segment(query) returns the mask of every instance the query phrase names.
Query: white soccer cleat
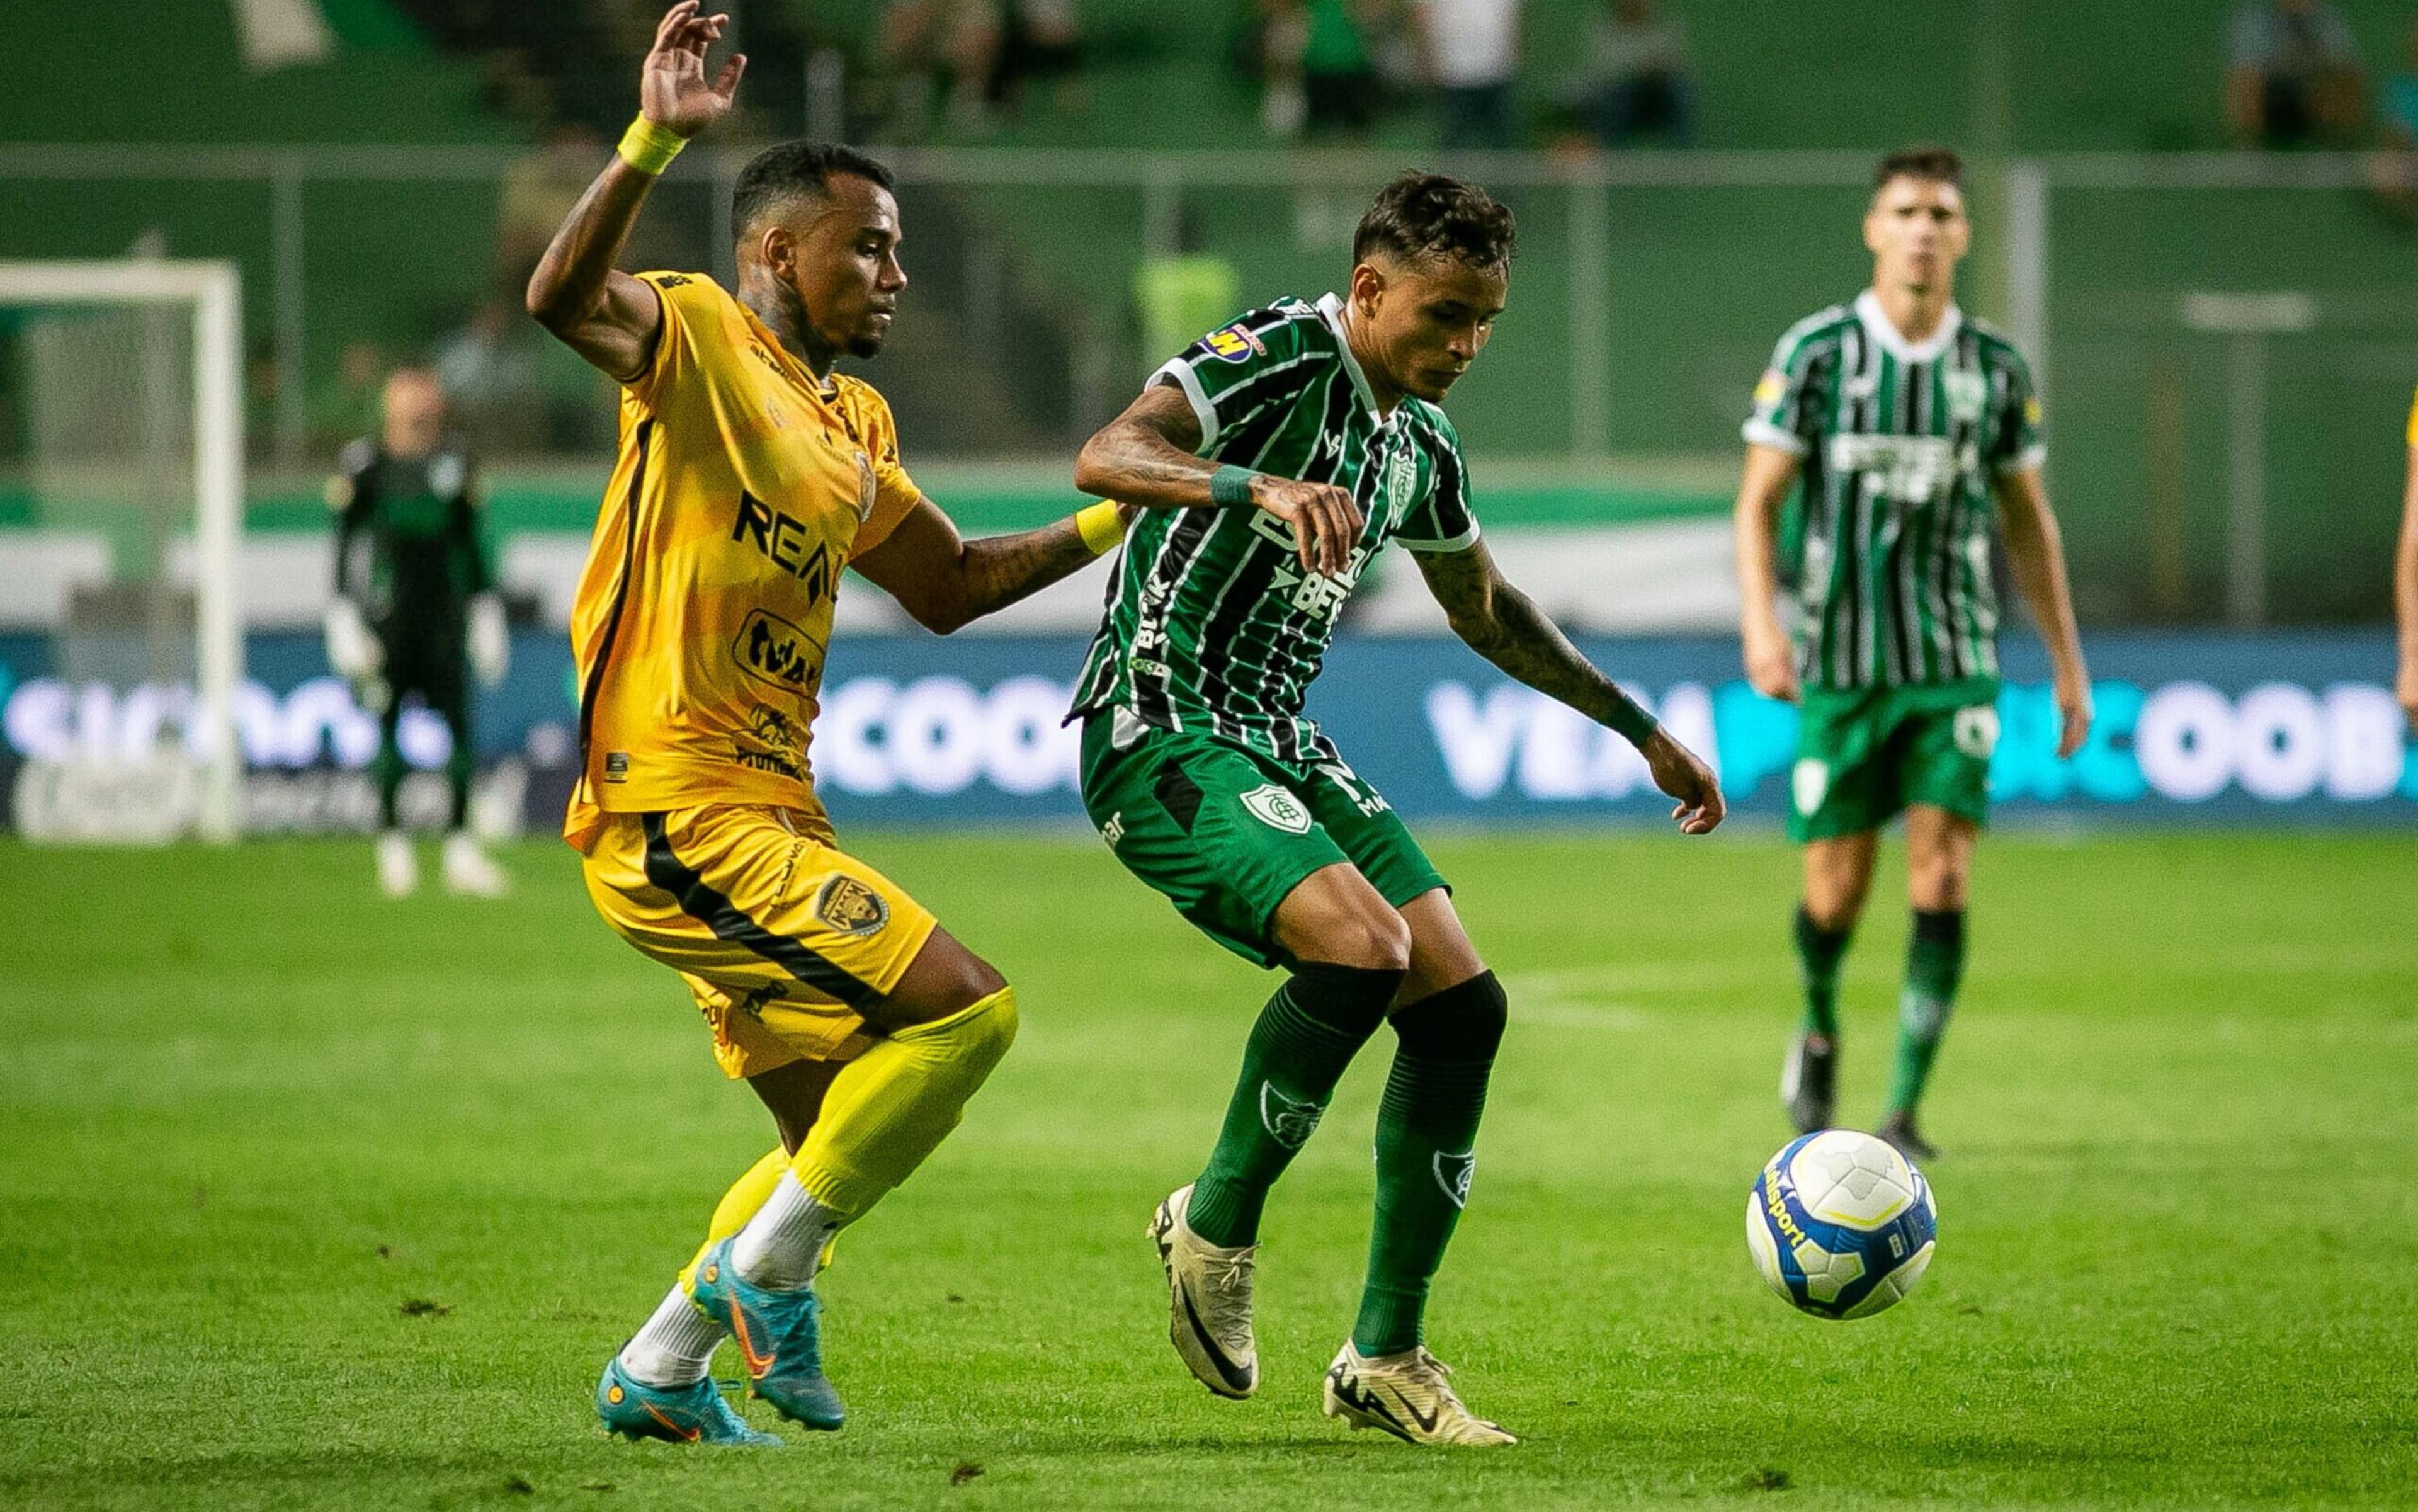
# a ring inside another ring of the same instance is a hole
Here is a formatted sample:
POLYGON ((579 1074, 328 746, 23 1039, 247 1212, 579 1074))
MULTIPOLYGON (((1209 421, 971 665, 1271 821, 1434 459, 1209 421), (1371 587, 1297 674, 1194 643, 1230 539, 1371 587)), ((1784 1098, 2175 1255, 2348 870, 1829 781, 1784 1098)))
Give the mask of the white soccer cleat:
POLYGON ((1471 1413, 1448 1382, 1450 1369, 1421 1346, 1398 1354, 1367 1359, 1347 1340, 1324 1378, 1323 1412, 1326 1416, 1343 1419, 1353 1428, 1377 1428, 1414 1443, 1474 1446, 1510 1445, 1519 1440, 1499 1425, 1471 1413))
POLYGON ((1186 1367, 1212 1392, 1230 1398, 1246 1398, 1255 1391, 1259 1376, 1252 1321, 1253 1272, 1257 1245, 1227 1248, 1210 1244, 1192 1231, 1185 1221, 1192 1188, 1189 1184, 1172 1193, 1158 1206, 1149 1230, 1168 1277, 1171 1298, 1171 1339, 1186 1367))
POLYGON ((511 888, 510 877, 480 848, 474 836, 465 831, 452 833, 447 839, 443 854, 444 879, 449 890, 456 893, 489 898, 504 896, 511 888))
POLYGON ((378 880, 382 893, 390 898, 403 898, 418 890, 420 879, 418 860, 410 837, 399 831, 385 831, 378 835, 375 848, 378 880))

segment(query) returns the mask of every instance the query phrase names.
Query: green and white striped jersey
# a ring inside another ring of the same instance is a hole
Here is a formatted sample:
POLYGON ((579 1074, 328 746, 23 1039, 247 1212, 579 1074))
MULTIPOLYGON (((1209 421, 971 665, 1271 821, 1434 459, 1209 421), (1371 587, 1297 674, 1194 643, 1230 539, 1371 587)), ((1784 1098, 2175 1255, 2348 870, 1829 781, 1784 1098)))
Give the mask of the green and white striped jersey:
POLYGON ((1802 458, 1805 556, 1800 593, 1799 677, 1806 686, 1840 691, 1910 684, 1994 683, 1999 672, 1995 639, 2000 612, 1990 563, 1995 477, 2042 464, 2041 410, 2026 360, 2007 338, 1951 308, 1936 333, 1919 344, 1905 340, 1868 290, 1850 305, 1834 306, 1796 324, 1782 339, 1757 389, 1744 437, 1802 458))
POLYGON ((1149 510, 1134 524, 1077 689, 1073 716, 1114 708, 1162 729, 1205 729, 1286 760, 1331 759, 1332 748, 1302 711, 1306 690, 1319 670, 1342 605, 1370 560, 1391 539, 1416 551, 1462 551, 1477 538, 1458 436, 1438 407, 1406 396, 1388 416, 1378 416, 1368 381, 1345 341, 1343 301, 1330 293, 1314 306, 1291 298, 1254 313, 1197 341, 1153 379, 1177 386, 1190 402, 1203 432, 1199 455, 1275 475, 1349 489, 1367 522, 1343 573, 1335 579, 1301 572, 1292 527, 1253 508, 1149 510))

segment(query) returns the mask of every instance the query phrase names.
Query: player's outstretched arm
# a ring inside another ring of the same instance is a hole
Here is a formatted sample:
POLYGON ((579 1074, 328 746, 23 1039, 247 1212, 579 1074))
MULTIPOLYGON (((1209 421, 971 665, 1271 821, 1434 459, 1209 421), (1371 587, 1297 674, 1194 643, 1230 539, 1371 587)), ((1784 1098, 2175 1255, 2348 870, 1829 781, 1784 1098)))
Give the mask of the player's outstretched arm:
POLYGON ((1799 473, 1800 459, 1778 448, 1750 443, 1741 484, 1735 506, 1736 567, 1741 594, 1741 637, 1744 666, 1751 685, 1767 696, 1794 702, 1798 695, 1789 638, 1780 623, 1775 605, 1778 593, 1776 564, 1778 513, 1799 473))
POLYGON ((659 298, 651 286, 614 267, 649 190, 681 145, 728 113, 746 59, 735 53, 710 83, 704 69, 707 48, 723 35, 727 15, 699 16, 699 0, 681 0, 665 15, 642 69, 640 117, 552 239, 527 286, 526 306, 529 313, 591 364, 620 382, 634 379, 650 363, 663 324, 659 298))
POLYGON ((2091 692, 2073 609, 2059 529, 2048 501, 2041 469, 2032 466, 1999 474, 1997 488, 2011 574, 2037 623, 2052 660, 2054 692, 2060 717, 2059 758, 2072 756, 2086 741, 2092 718, 2091 692))
POLYGON ((1659 789, 1677 801, 1673 815, 1683 833, 1705 834, 1720 823, 1726 808, 1716 779, 1703 761, 1661 728, 1649 713, 1579 651, 1543 612, 1503 576, 1482 540, 1461 551, 1414 553, 1431 594, 1445 610, 1453 632, 1482 657, 1511 677, 1623 735, 1638 747, 1659 789))
POLYGON ((1305 571, 1335 575, 1347 567, 1364 521, 1349 492, 1329 484, 1298 481, 1232 466, 1197 454, 1202 440, 1201 423, 1183 391, 1167 383, 1149 386, 1121 416, 1094 435, 1078 455, 1075 481, 1079 491, 1147 509, 1253 507, 1293 526, 1299 561, 1305 571))
POLYGON ((2395 695, 2413 730, 2418 730, 2418 445, 2411 445, 2407 474, 2403 517, 2395 557, 2394 587, 2399 634, 2399 661, 2395 695))
POLYGON ((915 504, 883 542, 849 564, 895 599, 920 625, 944 635, 1074 573, 1113 547, 1130 511, 1121 511, 1116 521, 1093 523, 1087 537, 1084 513, 1025 532, 964 541, 943 512, 926 499, 915 504))

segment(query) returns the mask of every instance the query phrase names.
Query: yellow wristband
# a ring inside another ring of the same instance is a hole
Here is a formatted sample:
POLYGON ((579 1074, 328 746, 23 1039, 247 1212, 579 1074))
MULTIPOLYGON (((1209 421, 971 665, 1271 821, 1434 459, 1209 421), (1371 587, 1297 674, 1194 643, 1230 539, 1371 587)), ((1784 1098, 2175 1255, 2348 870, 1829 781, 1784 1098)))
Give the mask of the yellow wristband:
POLYGON ((1073 518, 1082 541, 1094 556, 1103 556, 1117 547, 1125 538, 1127 527, 1117 503, 1104 501, 1092 504, 1078 512, 1073 518))
POLYGON ((660 176, 685 146, 686 139, 640 115, 634 119, 618 146, 618 155, 632 167, 650 176, 660 176))

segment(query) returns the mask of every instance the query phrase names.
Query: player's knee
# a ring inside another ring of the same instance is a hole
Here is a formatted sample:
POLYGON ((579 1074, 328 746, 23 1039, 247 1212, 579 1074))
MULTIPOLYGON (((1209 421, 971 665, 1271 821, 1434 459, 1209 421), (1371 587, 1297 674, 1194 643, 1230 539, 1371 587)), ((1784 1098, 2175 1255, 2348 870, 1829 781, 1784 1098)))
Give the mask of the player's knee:
POLYGON ((1407 923, 1391 908, 1380 906, 1354 909, 1319 931, 1317 958, 1332 964, 1374 970, 1407 971, 1410 965, 1411 933, 1407 923))
POLYGON ((1909 878, 1909 900, 1913 908, 1923 910, 1963 909, 1967 905, 1968 878, 1967 869, 1951 861, 1940 861, 1910 869, 1909 878))
POLYGON ((976 1004, 966 1019, 961 1044, 961 1052, 986 1074, 1002 1060, 1013 1044, 1020 1023, 1014 990, 1003 983, 976 1004))
POLYGON ((1403 1051, 1421 1060, 1457 1061, 1491 1061, 1497 1051, 1507 1024, 1507 996, 1493 972, 1488 970, 1474 977, 1413 1002, 1393 1014, 1392 1022, 1403 1051))

